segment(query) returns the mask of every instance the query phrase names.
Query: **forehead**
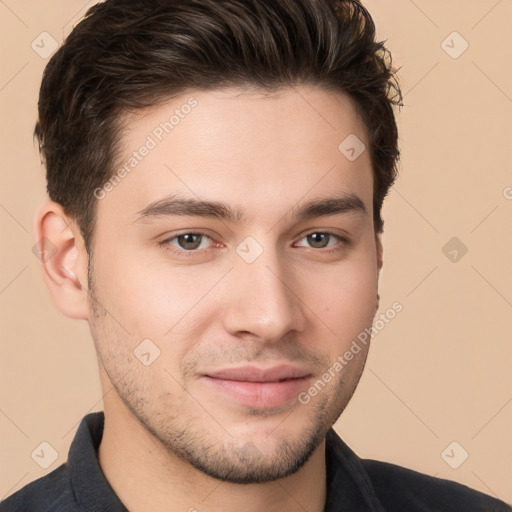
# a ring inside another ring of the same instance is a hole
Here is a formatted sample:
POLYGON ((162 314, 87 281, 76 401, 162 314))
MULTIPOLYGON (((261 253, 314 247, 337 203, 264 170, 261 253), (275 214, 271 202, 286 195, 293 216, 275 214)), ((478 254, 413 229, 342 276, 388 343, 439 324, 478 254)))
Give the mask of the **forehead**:
POLYGON ((108 190, 97 211, 122 212, 124 216, 133 215, 150 203, 175 193, 203 199, 221 200, 241 206, 246 210, 261 218, 263 213, 275 212, 278 204, 294 206, 300 199, 326 195, 330 191, 345 191, 361 197, 369 212, 371 207, 373 181, 366 128, 357 113, 352 100, 347 95, 307 87, 285 88, 271 95, 258 91, 249 92, 236 89, 205 91, 190 91, 151 108, 125 117, 122 145, 108 190))

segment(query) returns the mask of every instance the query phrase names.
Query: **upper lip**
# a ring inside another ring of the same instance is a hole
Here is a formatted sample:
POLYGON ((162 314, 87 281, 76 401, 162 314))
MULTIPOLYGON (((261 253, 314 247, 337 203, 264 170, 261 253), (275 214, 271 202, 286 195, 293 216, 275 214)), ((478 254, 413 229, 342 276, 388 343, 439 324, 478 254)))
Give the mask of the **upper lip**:
POLYGON ((277 382, 283 380, 300 378, 312 375, 307 371, 300 368, 288 365, 280 365, 268 368, 259 368, 255 366, 246 366, 222 369, 214 372, 210 372, 204 375, 212 378, 248 382, 277 382))

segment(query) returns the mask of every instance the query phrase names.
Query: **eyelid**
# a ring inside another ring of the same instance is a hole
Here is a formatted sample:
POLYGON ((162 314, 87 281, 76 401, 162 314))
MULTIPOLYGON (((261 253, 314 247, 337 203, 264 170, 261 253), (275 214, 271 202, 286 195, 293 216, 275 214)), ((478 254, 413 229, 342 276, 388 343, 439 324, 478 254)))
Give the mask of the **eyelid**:
POLYGON ((170 242, 176 239, 181 236, 188 234, 195 235, 200 235, 209 239, 216 244, 218 244, 213 237, 206 232, 200 229, 194 230, 190 229, 175 233, 158 243, 158 245, 163 247, 166 250, 173 253, 193 255, 196 254, 203 254, 211 248, 191 250, 187 251, 183 249, 180 249, 170 245, 170 242))
MULTIPOLYGON (((349 244, 350 240, 346 237, 337 233, 330 231, 326 231, 318 230, 318 229, 309 232, 301 236, 298 241, 300 241, 312 234, 324 234, 329 235, 332 237, 345 244, 349 244)), ((315 249, 318 251, 322 251, 322 249, 315 249)), ((328 249, 329 245, 328 247, 323 249, 328 249)), ((314 249, 316 248, 312 248, 310 249, 314 249)))

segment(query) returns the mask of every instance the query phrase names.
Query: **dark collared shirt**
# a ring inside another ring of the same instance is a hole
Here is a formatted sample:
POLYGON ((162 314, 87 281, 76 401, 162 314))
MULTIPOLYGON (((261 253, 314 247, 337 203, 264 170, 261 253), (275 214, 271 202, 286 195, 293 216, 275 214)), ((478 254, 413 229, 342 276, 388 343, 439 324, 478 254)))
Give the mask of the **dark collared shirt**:
MULTIPOLYGON (((324 512, 438 512, 446 511, 475 512, 512 512, 512 508, 501 501, 454 482, 432 477, 388 463, 359 458, 339 437, 332 428, 326 438, 327 499, 324 512)), ((68 461, 48 474, 30 483, 0 503, 0 512, 127 512, 126 508, 114 492, 105 477, 98 462, 97 451, 102 438, 104 422, 104 412, 87 414, 82 420, 69 450, 68 461)))

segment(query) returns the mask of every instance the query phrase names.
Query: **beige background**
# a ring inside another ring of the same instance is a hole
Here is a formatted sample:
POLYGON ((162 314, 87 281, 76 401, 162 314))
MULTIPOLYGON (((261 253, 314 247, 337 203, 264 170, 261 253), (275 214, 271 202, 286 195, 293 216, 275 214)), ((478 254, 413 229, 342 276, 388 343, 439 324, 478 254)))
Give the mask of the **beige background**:
MULTIPOLYGON (((399 71, 406 104, 399 117, 402 156, 401 177, 389 195, 385 208, 385 263, 381 278, 381 313, 398 300, 405 308, 374 339, 365 373, 349 407, 335 426, 338 432, 360 456, 389 461, 433 475, 453 479, 512 503, 512 376, 512 288, 510 267, 512 252, 512 71, 511 0, 366 0, 381 39, 387 39, 399 71), (442 247, 455 235, 469 251, 455 263, 443 254, 442 247), (452 464, 460 459, 463 448, 470 455, 458 469, 452 469, 440 455, 455 440, 460 446, 449 452, 452 464), (463 47, 463 38, 469 45, 464 54, 452 59, 463 47)), ((44 284, 37 258, 33 255, 33 214, 45 197, 44 174, 31 138, 42 71, 47 61, 30 47, 44 30, 60 43, 90 3, 66 0, 0 0, 2 68, 0 72, 1 146, 0 222, 2 237, 0 284, 1 329, 0 384, 0 499, 65 462, 67 451, 81 417, 103 407, 93 347, 87 323, 66 318, 57 311, 44 284), (43 440, 51 444, 60 456, 47 470, 41 469, 30 456, 43 440)))

